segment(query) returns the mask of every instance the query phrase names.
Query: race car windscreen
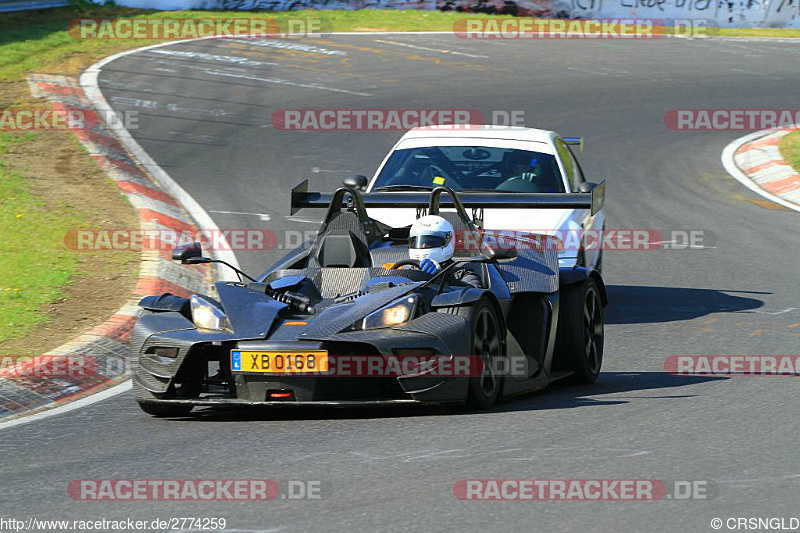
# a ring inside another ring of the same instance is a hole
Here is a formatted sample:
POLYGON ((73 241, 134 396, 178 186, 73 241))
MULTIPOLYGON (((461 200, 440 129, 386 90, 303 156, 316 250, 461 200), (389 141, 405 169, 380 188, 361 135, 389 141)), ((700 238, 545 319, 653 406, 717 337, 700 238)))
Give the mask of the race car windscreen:
POLYGON ((553 155, 527 150, 477 146, 444 146, 440 147, 423 147, 395 150, 380 173, 372 189, 432 188, 444 185, 459 191, 488 191, 518 193, 564 193, 565 189, 556 160, 553 155))

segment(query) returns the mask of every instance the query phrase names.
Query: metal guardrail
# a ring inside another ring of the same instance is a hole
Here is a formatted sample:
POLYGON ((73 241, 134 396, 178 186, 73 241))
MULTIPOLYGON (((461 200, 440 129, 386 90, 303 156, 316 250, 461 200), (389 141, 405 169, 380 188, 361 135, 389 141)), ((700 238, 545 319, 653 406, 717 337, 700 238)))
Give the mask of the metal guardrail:
POLYGON ((0 0, 0 13, 4 12, 8 12, 45 9, 59 7, 64 7, 69 5, 69 0, 0 0))

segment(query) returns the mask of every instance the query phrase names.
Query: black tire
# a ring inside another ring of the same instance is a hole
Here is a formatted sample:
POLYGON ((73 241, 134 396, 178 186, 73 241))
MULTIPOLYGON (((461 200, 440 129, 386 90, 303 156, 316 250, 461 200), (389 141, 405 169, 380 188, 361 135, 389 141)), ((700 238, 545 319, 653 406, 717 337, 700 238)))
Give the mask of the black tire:
POLYGON ((573 372, 573 382, 587 384, 594 383, 598 378, 602 364, 604 339, 604 330, 602 300, 597 282, 589 278, 583 282, 565 287, 561 292, 556 349, 556 356, 559 368, 573 372))
POLYGON ((496 369, 498 358, 505 358, 505 331, 493 305, 487 299, 481 299, 473 305, 447 308, 438 311, 465 317, 469 321, 472 334, 470 345, 470 354, 480 356, 483 361, 481 375, 469 378, 466 402, 467 407, 471 409, 487 409, 494 405, 502 392, 503 384, 503 376, 496 369))

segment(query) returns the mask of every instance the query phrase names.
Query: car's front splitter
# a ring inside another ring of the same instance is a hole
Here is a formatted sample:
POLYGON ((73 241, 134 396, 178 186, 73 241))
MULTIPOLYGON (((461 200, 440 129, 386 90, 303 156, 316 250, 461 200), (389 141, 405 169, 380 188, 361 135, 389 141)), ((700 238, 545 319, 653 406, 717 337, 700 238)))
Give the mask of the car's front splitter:
POLYGON ((462 403, 453 401, 449 402, 427 402, 410 399, 371 400, 313 401, 253 401, 235 398, 196 398, 190 399, 150 400, 141 403, 160 405, 177 405, 203 407, 224 406, 259 407, 300 408, 318 407, 323 408, 347 408, 382 407, 394 405, 398 406, 427 405, 456 405, 462 403))

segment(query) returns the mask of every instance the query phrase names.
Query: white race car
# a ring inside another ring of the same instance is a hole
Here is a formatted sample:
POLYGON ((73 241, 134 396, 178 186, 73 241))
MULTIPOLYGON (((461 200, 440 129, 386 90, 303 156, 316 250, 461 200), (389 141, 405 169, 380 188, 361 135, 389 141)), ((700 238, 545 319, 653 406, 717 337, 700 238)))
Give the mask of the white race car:
MULTIPOLYGON (((439 186, 447 186, 458 192, 484 192, 509 194, 542 194, 542 201, 554 196, 564 199, 575 193, 590 193, 601 198, 598 209, 576 208, 512 209, 500 206, 473 211, 474 218, 484 230, 555 235, 562 241, 559 256, 560 267, 580 266, 601 271, 602 264, 602 232, 605 226, 602 205, 605 185, 586 181, 582 170, 570 146, 582 145, 582 139, 564 138, 552 131, 518 127, 478 126, 459 125, 411 129, 395 144, 367 185, 363 177, 353 185, 366 186, 368 192, 429 190, 439 186)), ((394 228, 412 224, 419 215, 416 209, 399 207, 370 210, 372 217, 394 228)))

